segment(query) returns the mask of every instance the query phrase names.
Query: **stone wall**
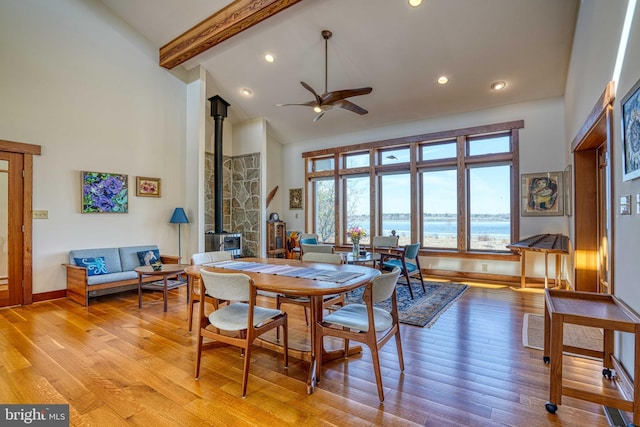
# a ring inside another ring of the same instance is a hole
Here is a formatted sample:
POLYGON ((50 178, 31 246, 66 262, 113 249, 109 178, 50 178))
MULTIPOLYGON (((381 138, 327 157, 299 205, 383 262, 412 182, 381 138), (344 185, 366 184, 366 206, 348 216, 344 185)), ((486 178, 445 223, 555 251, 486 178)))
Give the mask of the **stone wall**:
MULTIPOLYGON (((247 155, 223 158, 223 225, 224 231, 242 233, 243 243, 243 256, 254 257, 260 256, 260 233, 261 227, 260 198, 260 153, 247 155)), ((214 220, 215 210, 213 192, 213 182, 214 156, 210 153, 205 153, 205 231, 211 230, 215 228, 214 220)))

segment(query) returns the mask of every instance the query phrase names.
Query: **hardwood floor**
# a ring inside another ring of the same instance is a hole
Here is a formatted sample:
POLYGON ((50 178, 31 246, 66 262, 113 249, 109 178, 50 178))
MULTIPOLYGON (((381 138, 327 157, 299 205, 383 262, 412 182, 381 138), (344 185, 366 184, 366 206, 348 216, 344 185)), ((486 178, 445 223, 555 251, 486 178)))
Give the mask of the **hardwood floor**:
MULTIPOLYGON (((521 347, 523 313, 543 313, 542 291, 474 285, 428 329, 402 325, 405 371, 400 373, 393 339, 381 350, 385 403, 379 404, 368 348, 359 355, 324 364, 322 380, 313 395, 307 395, 305 385, 308 363, 290 357, 289 369, 284 368, 281 355, 259 347, 253 351, 247 398, 241 399, 242 358, 237 348, 208 349, 203 355, 200 380, 194 380, 196 337, 187 333, 187 309, 185 288, 170 291, 169 311, 164 314, 161 292, 144 292, 142 310, 138 309, 136 292, 99 297, 86 308, 64 299, 54 300, 0 310, 0 403, 70 403, 71 425, 115 426, 128 424, 145 426, 230 425, 304 425, 549 426, 608 426, 601 406, 564 396, 556 415, 547 414, 544 405, 548 397, 549 367, 542 362, 542 351, 521 347)), ((609 381, 601 377, 602 362, 565 357, 566 378, 592 387, 611 388, 609 381)), ((282 306, 289 311, 291 333, 306 333, 300 306, 282 306)))

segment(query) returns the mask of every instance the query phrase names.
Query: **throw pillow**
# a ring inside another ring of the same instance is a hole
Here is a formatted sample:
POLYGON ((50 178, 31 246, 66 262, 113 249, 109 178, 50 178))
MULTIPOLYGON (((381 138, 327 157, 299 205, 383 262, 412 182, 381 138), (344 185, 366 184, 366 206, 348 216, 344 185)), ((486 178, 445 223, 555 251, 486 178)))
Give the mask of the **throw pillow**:
POLYGON ((137 252, 138 258, 141 266, 150 265, 156 262, 160 262, 160 255, 159 250, 155 249, 156 250, 150 250, 137 252))
POLYGON ((92 276, 104 274, 108 274, 104 257, 98 257, 94 258, 74 258, 76 265, 87 268, 88 276, 92 276))
POLYGON ((315 238, 303 238, 299 240, 300 245, 301 244, 307 244, 316 245, 318 244, 318 240, 315 238))

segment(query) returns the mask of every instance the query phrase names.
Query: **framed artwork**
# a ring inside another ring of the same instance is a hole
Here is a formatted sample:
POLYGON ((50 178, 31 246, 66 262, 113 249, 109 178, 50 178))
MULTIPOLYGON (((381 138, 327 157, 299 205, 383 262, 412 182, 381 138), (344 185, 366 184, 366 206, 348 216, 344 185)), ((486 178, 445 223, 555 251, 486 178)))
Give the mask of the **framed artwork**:
POLYGON ((560 216, 564 215, 563 208, 564 200, 563 171, 551 172, 524 174, 521 175, 521 212, 522 216, 560 216))
POLYGON ((128 177, 124 174, 107 173, 82 171, 82 213, 128 213, 128 177))
POLYGON ((136 176, 136 196, 149 197, 161 197, 161 178, 156 178, 144 177, 136 176))
POLYGON ((631 215, 631 197, 630 195, 620 196, 620 215, 631 215))
POLYGON ((622 122, 621 127, 621 131, 623 139, 623 145, 622 149, 623 157, 623 181, 631 180, 640 177, 640 80, 638 80, 621 101, 622 122))
POLYGON ((303 189, 301 188, 297 188, 293 189, 289 189, 289 209, 303 209, 303 189))
POLYGON ((571 216, 572 212, 572 165, 568 165, 565 169, 563 174, 564 186, 564 210, 566 216, 571 216))

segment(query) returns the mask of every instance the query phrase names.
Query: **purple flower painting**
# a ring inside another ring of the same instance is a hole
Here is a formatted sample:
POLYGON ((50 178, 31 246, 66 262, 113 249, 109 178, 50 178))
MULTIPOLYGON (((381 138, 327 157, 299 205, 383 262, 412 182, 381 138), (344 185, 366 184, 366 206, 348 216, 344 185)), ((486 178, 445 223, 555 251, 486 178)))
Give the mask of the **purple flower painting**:
POLYGON ((82 213, 128 213, 128 192, 127 175, 95 172, 88 172, 82 171, 82 213))

